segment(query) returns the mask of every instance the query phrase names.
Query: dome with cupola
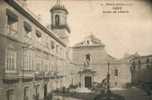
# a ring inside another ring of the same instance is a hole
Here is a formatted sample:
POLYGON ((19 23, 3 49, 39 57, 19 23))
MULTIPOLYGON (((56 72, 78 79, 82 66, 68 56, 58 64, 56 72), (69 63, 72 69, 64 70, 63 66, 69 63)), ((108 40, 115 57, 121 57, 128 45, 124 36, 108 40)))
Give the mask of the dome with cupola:
POLYGON ((67 9, 60 3, 62 1, 58 0, 57 0, 56 4, 50 9, 51 24, 50 26, 52 27, 50 27, 53 32, 65 43, 68 44, 69 42, 69 35, 71 31, 68 25, 67 19, 68 13, 67 9))
POLYGON ((65 6, 59 3, 56 3, 50 10, 51 12, 59 10, 65 11, 68 15, 68 11, 65 7, 65 6))

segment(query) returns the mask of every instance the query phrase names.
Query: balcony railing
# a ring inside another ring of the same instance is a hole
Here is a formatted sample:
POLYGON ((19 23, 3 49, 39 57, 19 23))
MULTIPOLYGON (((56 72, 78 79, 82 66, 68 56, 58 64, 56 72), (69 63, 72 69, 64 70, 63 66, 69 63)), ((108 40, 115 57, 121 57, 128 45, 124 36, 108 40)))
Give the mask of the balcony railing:
POLYGON ((27 70, 23 69, 21 75, 22 73, 22 76, 26 78, 27 77, 34 77, 33 73, 35 72, 32 70, 27 70))
POLYGON ((18 78, 19 73, 18 75, 17 71, 7 71, 9 70, 5 71, 3 79, 3 82, 7 84, 11 84, 15 83, 19 81, 19 76, 18 78))
POLYGON ((50 79, 59 79, 63 78, 63 75, 57 75, 59 74, 54 72, 48 71, 50 72, 38 71, 36 72, 32 70, 23 70, 19 72, 16 71, 16 73, 5 73, 4 76, 3 80, 5 83, 9 83, 9 84, 17 82, 18 82, 21 78, 22 82, 27 82, 35 80, 37 81, 40 80, 46 80, 46 81, 50 79))
POLYGON ((44 77, 44 72, 40 71, 41 72, 35 72, 34 75, 35 80, 42 80, 44 77))

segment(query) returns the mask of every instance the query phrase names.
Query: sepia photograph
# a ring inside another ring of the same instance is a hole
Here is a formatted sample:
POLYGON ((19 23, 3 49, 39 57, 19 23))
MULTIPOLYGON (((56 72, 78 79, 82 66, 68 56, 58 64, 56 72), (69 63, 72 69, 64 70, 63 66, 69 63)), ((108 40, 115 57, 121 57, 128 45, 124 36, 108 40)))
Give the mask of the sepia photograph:
POLYGON ((152 100, 152 0, 0 0, 0 100, 152 100))

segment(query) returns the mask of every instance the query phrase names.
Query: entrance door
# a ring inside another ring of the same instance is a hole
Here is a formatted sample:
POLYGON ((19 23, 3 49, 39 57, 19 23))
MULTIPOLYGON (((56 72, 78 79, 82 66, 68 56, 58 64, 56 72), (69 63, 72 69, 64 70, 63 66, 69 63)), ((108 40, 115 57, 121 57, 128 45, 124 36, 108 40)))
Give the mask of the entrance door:
POLYGON ((45 84, 44 87, 44 99, 46 100, 47 96, 47 84, 45 84))
POLYGON ((85 79, 85 87, 87 88, 91 88, 92 86, 92 80, 90 76, 86 76, 85 79))

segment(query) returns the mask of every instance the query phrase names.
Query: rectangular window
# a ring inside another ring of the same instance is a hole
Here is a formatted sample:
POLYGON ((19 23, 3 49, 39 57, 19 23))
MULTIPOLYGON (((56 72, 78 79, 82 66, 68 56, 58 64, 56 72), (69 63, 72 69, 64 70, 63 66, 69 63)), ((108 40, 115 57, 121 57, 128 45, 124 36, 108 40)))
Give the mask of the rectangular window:
POLYGON ((51 49, 54 49, 55 47, 55 45, 53 41, 51 41, 51 49))
POLYGON ((118 76, 118 69, 115 69, 114 74, 116 76, 118 76))
POLYGON ((40 72, 41 68, 40 70, 41 66, 41 59, 38 55, 35 60, 36 66, 35 65, 35 70, 36 72, 40 72))
POLYGON ((16 15, 11 11, 7 9, 7 20, 8 32, 12 34, 17 33, 18 29, 18 16, 16 15))
POLYGON ((13 72, 16 72, 16 51, 12 49, 7 49, 6 52, 6 59, 5 64, 6 72, 11 72, 9 71, 13 72))
POLYGON ((56 53, 60 52, 59 51, 59 47, 60 46, 56 45, 56 53))
POLYGON ((24 70, 29 71, 31 71, 33 69, 32 66, 33 62, 32 64, 32 52, 27 50, 24 50, 24 54, 23 61, 24 70))
POLYGON ((8 90, 6 93, 7 100, 15 100, 14 95, 14 90, 8 90))

